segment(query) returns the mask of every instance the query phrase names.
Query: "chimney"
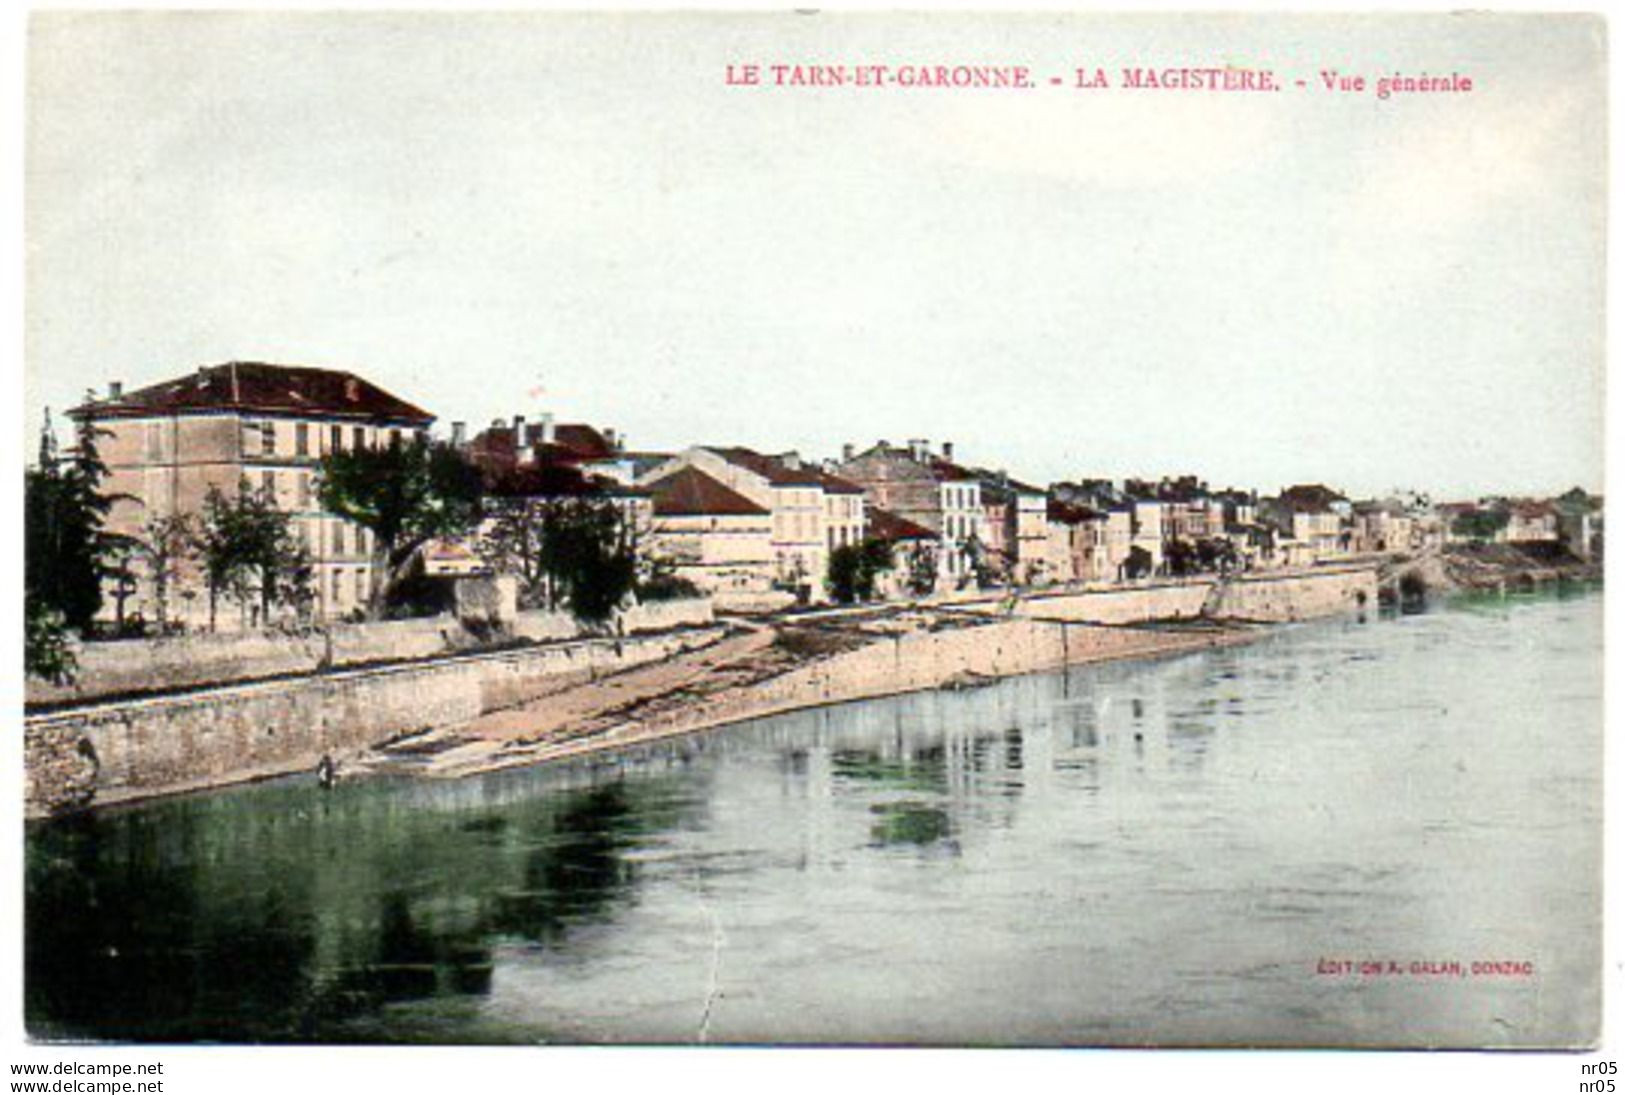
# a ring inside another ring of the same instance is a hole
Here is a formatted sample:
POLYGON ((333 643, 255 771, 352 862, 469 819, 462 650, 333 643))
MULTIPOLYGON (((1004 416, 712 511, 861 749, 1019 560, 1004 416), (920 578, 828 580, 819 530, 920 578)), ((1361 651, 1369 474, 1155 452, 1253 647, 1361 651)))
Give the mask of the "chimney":
POLYGON ((855 445, 849 442, 842 445, 841 454, 841 458, 843 463, 852 461, 855 456, 855 445))
POLYGON ((522 435, 525 424, 525 417, 521 415, 514 415, 512 422, 512 427, 514 431, 516 444, 523 444, 524 440, 522 435))
POLYGON ((625 442, 625 438, 619 435, 614 428, 605 428, 602 432, 606 441, 614 451, 619 452, 624 449, 625 442))
POLYGON ((451 444, 457 448, 463 448, 466 444, 466 433, 467 427, 465 421, 454 421, 451 425, 451 444))
POLYGON ((541 444, 551 445, 555 442, 556 436, 554 416, 550 411, 541 415, 540 421, 541 429, 541 444))
POLYGON ((944 441, 942 444, 942 456, 945 461, 952 462, 954 458, 954 444, 950 441, 944 441))
POLYGON ((789 470, 798 472, 801 468, 801 460, 798 452, 792 451, 784 454, 780 457, 782 464, 789 470))
POLYGON ((122 381, 110 381, 108 388, 108 396, 109 400, 116 401, 121 399, 123 394, 123 386, 122 381))
POLYGON ((909 444, 910 457, 915 461, 923 463, 929 454, 929 439, 910 439, 909 444))

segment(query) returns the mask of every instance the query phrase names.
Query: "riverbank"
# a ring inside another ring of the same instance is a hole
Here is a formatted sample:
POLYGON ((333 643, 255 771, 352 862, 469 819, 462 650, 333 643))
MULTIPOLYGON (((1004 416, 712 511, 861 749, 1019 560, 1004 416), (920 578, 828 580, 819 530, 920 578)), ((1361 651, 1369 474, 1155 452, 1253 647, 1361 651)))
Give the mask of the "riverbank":
POLYGON ((758 621, 737 621, 643 636, 578 641, 200 689, 179 695, 121 699, 30 715, 25 720, 26 813, 41 816, 305 771, 329 757, 347 774, 382 773, 449 778, 617 748, 785 711, 905 692, 952 687, 1094 661, 1165 656, 1254 638, 1263 624, 1356 610, 1377 600, 1377 572, 1370 566, 1169 582, 938 605, 895 606, 758 621))
POLYGON ((714 646, 633 671, 579 693, 490 714, 463 725, 407 736, 357 758, 352 772, 456 778, 640 746, 663 739, 797 710, 925 690, 976 688, 1007 677, 1105 661, 1167 657, 1255 640, 1269 630, 1265 625, 1223 621, 1112 625, 1035 619, 973 620, 924 611, 900 616, 761 629, 734 636, 714 646))
POLYGON ((1460 544, 1395 561, 1384 568, 1381 587, 1384 602, 1414 602, 1431 597, 1478 591, 1526 590, 1553 583, 1574 582, 1600 582, 1603 578, 1602 562, 1582 560, 1550 543, 1524 544, 1460 544))

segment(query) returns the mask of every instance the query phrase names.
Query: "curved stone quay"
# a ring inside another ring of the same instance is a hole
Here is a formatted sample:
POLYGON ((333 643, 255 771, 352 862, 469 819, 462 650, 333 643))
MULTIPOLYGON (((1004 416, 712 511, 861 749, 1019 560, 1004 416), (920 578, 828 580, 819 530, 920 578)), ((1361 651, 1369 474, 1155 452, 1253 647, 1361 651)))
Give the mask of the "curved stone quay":
POLYGON ((711 624, 625 637, 588 639, 420 659, 76 705, 31 715, 26 720, 27 809, 32 817, 316 769, 323 757, 333 757, 341 770, 456 776, 604 750, 795 708, 948 686, 968 674, 999 678, 1099 660, 1158 656, 1248 640, 1261 624, 1357 610, 1377 602, 1375 569, 1351 566, 1235 579, 1151 583, 1130 587, 776 617, 757 623, 711 624))

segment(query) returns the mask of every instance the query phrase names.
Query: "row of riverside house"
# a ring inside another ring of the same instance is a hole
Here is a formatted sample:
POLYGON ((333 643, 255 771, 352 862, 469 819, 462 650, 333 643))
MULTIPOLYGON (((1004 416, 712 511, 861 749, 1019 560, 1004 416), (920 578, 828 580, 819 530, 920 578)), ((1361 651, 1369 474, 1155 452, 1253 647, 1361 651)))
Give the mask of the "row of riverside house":
MULTIPOLYGON (((1111 583, 1213 571, 1314 565, 1362 555, 1411 552, 1466 539, 1553 543, 1589 559, 1601 543, 1601 499, 1576 491, 1552 500, 1492 499, 1437 507, 1416 494, 1355 503, 1326 485, 1297 485, 1263 498, 1254 491, 1212 489, 1194 476, 1115 482, 1096 478, 1035 487, 998 470, 958 462, 951 442, 934 448, 924 439, 844 448, 839 458, 821 461, 727 444, 694 445, 679 452, 636 452, 614 431, 542 416, 498 419, 474 436, 454 422, 449 442, 479 469, 486 493, 501 499, 593 498, 615 502, 638 532, 640 551, 729 610, 766 610, 827 600, 829 560, 838 550, 876 541, 887 543, 893 564, 875 590, 887 599, 939 595, 976 588, 1111 583)), ((245 480, 288 513, 313 566, 316 619, 353 616, 366 602, 372 564, 368 531, 321 510, 314 484, 321 460, 330 453, 428 435, 434 415, 347 371, 234 361, 126 393, 117 383, 69 413, 101 430, 108 493, 116 497, 108 530, 137 537, 153 517, 198 512, 210 487, 232 489, 245 480)), ((478 574, 489 570, 471 539, 430 543, 423 560, 430 574, 478 574)), ((195 623, 201 610, 197 588, 183 590, 178 618, 195 623)))

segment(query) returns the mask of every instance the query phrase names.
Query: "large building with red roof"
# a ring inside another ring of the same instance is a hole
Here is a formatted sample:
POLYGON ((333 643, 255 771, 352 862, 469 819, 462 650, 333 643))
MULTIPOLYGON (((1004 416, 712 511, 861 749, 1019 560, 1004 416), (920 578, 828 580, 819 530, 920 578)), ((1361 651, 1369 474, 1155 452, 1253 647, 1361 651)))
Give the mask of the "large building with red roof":
POLYGON ((771 511, 692 465, 680 466, 643 484, 653 503, 648 552, 652 560, 713 597, 720 608, 749 608, 765 606, 777 574, 777 560, 772 541, 773 516, 771 511))
MULTIPOLYGON (((104 398, 92 398, 68 413, 74 420, 92 420, 100 433, 100 452, 110 472, 103 490, 117 498, 106 524, 111 532, 142 538, 152 519, 201 512, 210 488, 234 493, 242 481, 268 493, 280 509, 294 515, 293 527, 313 561, 314 615, 328 620, 363 608, 371 588, 370 533, 319 508, 314 480, 318 462, 329 453, 425 436, 435 416, 349 371, 253 362, 229 362, 127 392, 114 383, 104 398)), ((198 627, 209 619, 200 577, 184 573, 166 607, 168 617, 198 627)), ((138 578, 138 590, 127 610, 156 618, 153 589, 138 578)), ((253 621, 257 606, 246 604, 217 615, 220 626, 253 621)))
POLYGON ((947 589, 972 583, 977 559, 987 553, 991 536, 986 524, 987 516, 982 501, 980 476, 955 462, 951 443, 945 443, 940 454, 932 452, 926 440, 913 440, 904 448, 881 441, 863 452, 847 456, 835 469, 838 475, 862 487, 870 506, 886 509, 938 534, 939 585, 947 589))
POLYGON ((694 446, 647 472, 640 482, 647 484, 685 467, 693 467, 769 512, 771 519, 771 538, 776 564, 775 583, 805 601, 824 601, 827 597, 826 581, 829 552, 862 542, 865 526, 864 489, 793 453, 767 455, 743 446, 694 446))

